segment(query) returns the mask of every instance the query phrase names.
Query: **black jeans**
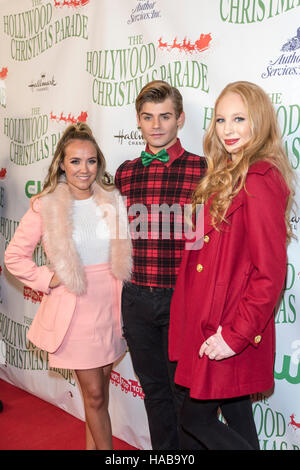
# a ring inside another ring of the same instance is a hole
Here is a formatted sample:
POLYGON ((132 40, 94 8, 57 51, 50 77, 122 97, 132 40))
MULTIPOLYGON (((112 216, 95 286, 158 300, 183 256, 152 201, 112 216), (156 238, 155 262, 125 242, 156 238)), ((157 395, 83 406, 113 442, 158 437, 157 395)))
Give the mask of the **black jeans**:
POLYGON ((151 291, 146 287, 128 283, 123 286, 122 297, 122 313, 124 325, 124 333, 130 352, 134 369, 139 379, 145 395, 145 406, 148 419, 152 448, 156 450, 168 450, 184 448, 193 448, 193 439, 189 439, 187 444, 184 437, 179 443, 179 415, 185 395, 185 389, 174 384, 174 377, 176 365, 168 360, 168 336, 171 298, 173 293, 173 289, 155 288, 151 291))
POLYGON ((183 428, 198 440, 201 449, 204 447, 209 450, 259 450, 259 443, 255 425, 250 397, 246 396, 231 399, 217 400, 201 400, 191 399, 187 390, 186 396, 182 410, 182 417, 181 421, 183 428), (225 424, 218 419, 218 408, 220 408, 223 416, 228 424, 225 424))

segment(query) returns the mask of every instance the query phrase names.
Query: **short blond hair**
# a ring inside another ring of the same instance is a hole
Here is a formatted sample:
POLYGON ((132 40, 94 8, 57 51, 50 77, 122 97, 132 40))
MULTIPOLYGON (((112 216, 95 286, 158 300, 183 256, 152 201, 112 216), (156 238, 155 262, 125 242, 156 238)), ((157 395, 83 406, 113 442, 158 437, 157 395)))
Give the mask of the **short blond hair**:
POLYGON ((167 82, 160 80, 155 80, 145 85, 140 92, 136 100, 136 111, 139 117, 143 106, 147 102, 160 103, 164 101, 168 98, 171 98, 174 106, 176 118, 179 118, 183 111, 183 99, 181 94, 177 88, 170 86, 167 82))

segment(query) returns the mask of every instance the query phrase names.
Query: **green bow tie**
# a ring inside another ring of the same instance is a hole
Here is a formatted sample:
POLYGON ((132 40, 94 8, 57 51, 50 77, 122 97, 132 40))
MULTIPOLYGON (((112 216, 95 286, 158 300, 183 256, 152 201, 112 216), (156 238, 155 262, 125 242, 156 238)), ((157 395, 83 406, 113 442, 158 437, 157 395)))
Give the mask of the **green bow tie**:
POLYGON ((149 166, 153 160, 157 159, 163 162, 164 163, 169 161, 169 155, 166 150, 167 149, 163 149, 155 155, 148 153, 144 151, 141 152, 141 156, 142 162, 144 166, 149 166))

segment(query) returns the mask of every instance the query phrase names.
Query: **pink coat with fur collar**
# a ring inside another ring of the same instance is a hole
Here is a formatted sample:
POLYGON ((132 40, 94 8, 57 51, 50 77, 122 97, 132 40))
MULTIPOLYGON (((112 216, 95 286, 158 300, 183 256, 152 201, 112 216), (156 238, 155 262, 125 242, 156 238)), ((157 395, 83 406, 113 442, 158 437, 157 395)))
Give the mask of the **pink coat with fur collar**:
MULTIPOLYGON (((86 282, 84 268, 75 247, 72 237, 73 229, 71 215, 73 198, 66 183, 60 183, 54 192, 34 201, 33 205, 23 217, 5 253, 5 263, 8 270, 23 283, 32 288, 41 291, 45 294, 28 332, 28 339, 38 347, 52 353, 56 351, 62 342, 71 321, 76 302, 76 296, 84 294, 86 289, 86 282), (50 265, 38 267, 32 259, 33 251, 41 238, 50 265), (48 287, 55 271, 65 288, 62 302, 58 297, 62 293, 48 287), (55 322, 48 321, 51 315, 55 316, 55 322)), ((94 182, 93 187, 94 200, 102 209, 111 234, 111 270, 115 277, 121 281, 130 279, 132 262, 131 251, 131 243, 128 233, 127 214, 118 190, 106 191, 94 182)))

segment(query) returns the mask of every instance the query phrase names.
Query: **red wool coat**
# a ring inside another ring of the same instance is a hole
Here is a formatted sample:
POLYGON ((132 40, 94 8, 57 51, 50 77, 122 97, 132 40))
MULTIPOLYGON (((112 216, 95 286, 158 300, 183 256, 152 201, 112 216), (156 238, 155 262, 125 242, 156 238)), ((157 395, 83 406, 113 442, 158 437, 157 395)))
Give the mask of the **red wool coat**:
POLYGON ((223 223, 219 232, 212 227, 208 206, 204 210, 204 242, 201 250, 185 250, 171 305, 169 344, 170 360, 178 362, 175 378, 175 382, 190 389, 191 397, 201 399, 231 398, 267 390, 274 385, 273 370, 275 347, 274 309, 283 287, 286 271, 286 238, 285 211, 288 194, 288 190, 279 171, 269 163, 261 161, 251 166, 246 179, 246 191, 242 189, 232 202, 227 214, 229 224, 223 223), (211 360, 205 355, 199 358, 199 350, 204 340, 216 332, 220 324, 222 328, 222 335, 225 341, 237 354, 221 361, 211 360))

